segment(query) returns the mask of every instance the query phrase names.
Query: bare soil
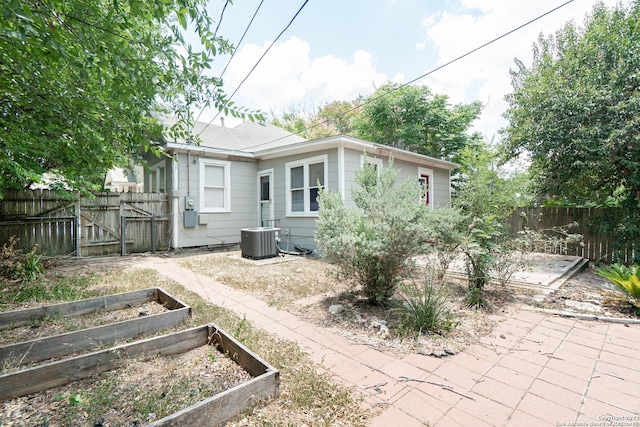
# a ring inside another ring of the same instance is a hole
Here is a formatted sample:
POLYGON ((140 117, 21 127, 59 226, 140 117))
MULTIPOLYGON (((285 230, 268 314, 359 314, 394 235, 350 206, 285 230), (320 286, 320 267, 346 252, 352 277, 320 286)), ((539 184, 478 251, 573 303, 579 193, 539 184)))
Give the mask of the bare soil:
MULTIPOLYGON (((337 268, 317 258, 305 257, 289 257, 258 261, 254 261, 241 258, 239 253, 232 253, 200 255, 181 259, 182 265, 209 276, 227 285, 246 291, 276 307, 290 312, 352 340, 382 350, 404 353, 412 352, 440 357, 455 354, 491 332, 495 323, 488 318, 485 311, 468 308, 462 301, 466 290, 465 286, 458 282, 447 283, 448 307, 453 314, 456 327, 448 333, 414 334, 403 331, 398 321, 398 313, 388 307, 374 306, 358 295, 357 289, 351 283, 336 278, 337 268), (339 313, 333 314, 329 309, 333 304, 342 306, 339 313)), ((527 292, 498 285, 487 285, 486 296, 489 303, 489 312, 501 310, 527 292)))
POLYGON ((587 269, 571 278, 557 290, 547 296, 539 306, 543 308, 587 314, 591 314, 606 317, 630 319, 640 319, 640 315, 626 299, 623 293, 618 290, 605 279, 595 274, 592 269, 587 269))
POLYGON ((64 425, 106 427, 137 426, 147 424, 249 380, 251 376, 228 357, 208 346, 203 346, 181 354, 159 357, 147 361, 129 360, 124 367, 95 377, 4 402, 0 418, 0 426, 60 426, 64 425), (111 409, 104 412, 95 412, 98 404, 111 409))

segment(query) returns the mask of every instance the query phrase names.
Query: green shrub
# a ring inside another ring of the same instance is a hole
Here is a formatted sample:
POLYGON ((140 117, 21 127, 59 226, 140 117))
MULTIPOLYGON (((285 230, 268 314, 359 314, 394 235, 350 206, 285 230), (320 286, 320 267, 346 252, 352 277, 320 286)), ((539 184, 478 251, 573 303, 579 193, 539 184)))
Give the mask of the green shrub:
POLYGON ((401 295, 403 300, 397 309, 400 316, 400 323, 403 330, 411 330, 419 334, 426 332, 442 334, 449 331, 455 327, 454 318, 448 307, 446 288, 441 284, 435 284, 430 280, 426 280, 424 284, 420 285, 414 282, 413 284, 403 286, 401 295))
POLYGON ((461 245, 461 249, 465 256, 467 277, 468 279, 469 290, 465 300, 470 307, 479 308, 488 306, 484 296, 484 287, 491 279, 490 273, 498 260, 496 254, 503 250, 505 235, 503 229, 503 225, 495 215, 485 215, 487 216, 475 217, 468 229, 466 237, 461 245))
POLYGON ((596 274, 607 279, 611 282, 621 291, 625 294, 629 302, 638 310, 640 310, 640 266, 636 265, 632 265, 628 267, 617 263, 609 267, 600 268, 595 271, 596 274))
POLYGON ((20 274, 22 281, 32 282, 37 280, 44 272, 44 270, 41 262, 42 256, 36 254, 37 244, 25 257, 21 264, 20 274))
POLYGON ((320 207, 315 236, 321 256, 338 266, 341 275, 361 286, 363 293, 370 302, 377 305, 386 305, 393 295, 397 286, 411 269, 412 265, 408 261, 411 257, 425 252, 425 247, 433 238, 433 231, 425 219, 431 210, 420 202, 420 189, 415 178, 396 183, 396 173, 391 159, 387 166, 379 169, 365 161, 363 166, 356 174, 356 186, 351 193, 356 207, 346 207, 339 193, 322 190, 319 196, 320 207))

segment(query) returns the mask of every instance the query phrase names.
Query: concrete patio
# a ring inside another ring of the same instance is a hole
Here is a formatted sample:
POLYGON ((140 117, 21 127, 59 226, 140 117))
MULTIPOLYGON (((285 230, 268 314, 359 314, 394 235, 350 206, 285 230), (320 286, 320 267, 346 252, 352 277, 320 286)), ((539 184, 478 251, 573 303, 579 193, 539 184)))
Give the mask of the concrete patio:
MULTIPOLYGON (((151 257, 136 263, 136 268, 151 268, 197 293, 211 303, 230 309, 262 328, 299 344, 315 362, 335 378, 363 395, 365 404, 381 409, 371 426, 526 426, 595 425, 619 425, 640 426, 640 366, 637 362, 640 351, 640 325, 589 321, 537 312, 521 303, 511 305, 505 311, 489 316, 498 323, 493 332, 459 354, 444 359, 414 354, 402 355, 380 351, 365 345, 357 344, 286 312, 274 309, 259 299, 183 268, 170 258, 151 257)), ((540 277, 558 276, 572 262, 564 262, 544 273, 530 273, 540 277)))

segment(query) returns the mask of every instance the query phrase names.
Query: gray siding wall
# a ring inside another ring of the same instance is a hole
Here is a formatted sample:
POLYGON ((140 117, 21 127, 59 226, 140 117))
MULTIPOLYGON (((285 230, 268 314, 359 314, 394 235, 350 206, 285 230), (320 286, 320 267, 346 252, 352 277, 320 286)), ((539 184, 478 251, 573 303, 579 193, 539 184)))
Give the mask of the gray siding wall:
POLYGON ((178 247, 191 247, 238 243, 240 242, 240 229, 257 226, 257 164, 253 162, 232 161, 230 165, 231 194, 230 207, 230 212, 210 213, 199 213, 195 227, 184 227, 185 200, 187 196, 194 197, 196 201, 195 205, 198 212, 200 204, 200 156, 190 155, 191 163, 189 163, 187 154, 179 154, 177 158, 178 188, 173 194, 173 205, 177 210, 177 229, 178 247))
MULTIPOLYGON (((433 179, 431 183, 432 189, 432 198, 431 202, 433 207, 444 207, 450 205, 450 185, 449 170, 431 167, 422 167, 433 171, 433 179)), ((353 206, 351 195, 351 190, 355 185, 355 177, 356 173, 361 167, 361 158, 363 153, 355 150, 345 149, 344 157, 345 161, 345 198, 348 206, 353 206)), ((394 168, 398 170, 397 180, 400 182, 407 179, 417 180, 420 166, 410 162, 394 159, 394 168)), ((381 159, 385 168, 388 164, 388 157, 377 157, 369 154, 368 159, 381 159)))
POLYGON ((262 161, 260 161, 257 169, 261 170, 274 169, 274 218, 278 220, 277 224, 280 229, 281 244, 281 248, 286 249, 288 241, 291 251, 294 244, 300 245, 306 248, 312 249, 316 248, 314 237, 316 222, 316 217, 298 217, 286 215, 286 170, 285 165, 290 162, 302 160, 326 154, 328 157, 328 174, 325 185, 328 189, 338 191, 338 149, 318 151, 309 152, 304 154, 262 161), (285 233, 288 229, 289 234, 285 233))

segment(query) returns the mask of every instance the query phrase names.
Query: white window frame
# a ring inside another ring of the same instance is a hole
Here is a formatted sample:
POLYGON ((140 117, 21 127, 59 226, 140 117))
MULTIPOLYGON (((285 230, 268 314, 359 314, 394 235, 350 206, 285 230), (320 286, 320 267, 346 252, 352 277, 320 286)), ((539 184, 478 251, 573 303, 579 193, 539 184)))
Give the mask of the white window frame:
POLYGON ((150 167, 149 180, 149 191, 153 193, 167 193, 167 183, 166 176, 167 172, 166 161, 161 161, 156 164, 150 167), (163 187, 161 192, 160 190, 160 185, 162 173, 164 174, 163 179, 163 187))
POLYGON ((199 161, 199 212, 204 213, 210 213, 231 212, 231 175, 230 171, 232 162, 212 159, 200 159, 199 161), (222 167, 223 171, 225 184, 222 188, 224 189, 223 199, 224 203, 224 207, 207 207, 205 204, 205 184, 204 186, 205 169, 207 166, 222 167))
MULTIPOLYGON (((433 189, 434 185, 434 173, 433 169, 418 167, 418 177, 419 181, 423 176, 428 176, 429 181, 428 194, 428 198, 429 202, 427 206, 432 209, 434 208, 433 189)), ((424 199, 420 196, 419 202, 424 204, 424 199)))
MULTIPOLYGON (((368 154, 366 157, 366 163, 376 165, 376 170, 378 175, 380 175, 381 171, 381 170, 384 166, 383 165, 383 159, 375 157, 370 157, 368 154)), ((363 167, 365 163, 365 156, 361 154, 361 167, 363 167)))
POLYGON ((328 174, 328 156, 327 154, 285 163, 286 200, 286 216, 291 217, 318 217, 318 211, 312 211, 310 205, 310 190, 312 186, 309 185, 309 165, 323 163, 324 183, 324 187, 327 188, 328 174), (303 189, 304 199, 304 210, 300 212, 296 211, 297 212, 292 211, 291 171, 292 168, 303 167, 303 181, 304 185, 303 189))

